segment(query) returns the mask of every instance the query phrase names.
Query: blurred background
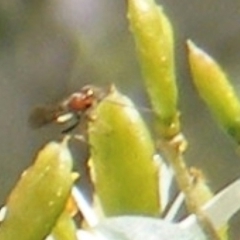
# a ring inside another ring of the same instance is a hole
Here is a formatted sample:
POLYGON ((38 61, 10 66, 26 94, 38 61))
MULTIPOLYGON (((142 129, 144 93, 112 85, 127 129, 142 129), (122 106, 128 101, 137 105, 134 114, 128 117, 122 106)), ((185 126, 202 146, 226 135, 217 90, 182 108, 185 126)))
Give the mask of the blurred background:
MULTIPOLYGON (((130 33, 126 16, 126 1, 95 0, 35 0, 31 1, 19 0, 2 0, 0 4, 0 138, 0 200, 3 205, 7 195, 16 182, 22 172, 32 161, 39 148, 49 141, 59 139, 60 133, 58 126, 50 126, 36 130, 31 129, 28 124, 28 116, 32 109, 38 105, 56 102, 87 83, 94 84, 105 87, 112 83, 116 84, 121 90, 133 99, 137 106, 147 106, 146 97, 135 52, 133 39, 130 33)), ((236 152, 237 147, 216 124, 203 103, 196 93, 191 83, 186 58, 185 40, 190 38, 211 55, 222 65, 230 77, 236 89, 240 89, 239 81, 240 63, 240 3, 236 1, 181 0, 178 4, 175 0, 159 1, 171 19, 175 31, 176 43, 176 62, 178 73, 178 80, 180 104, 184 132, 190 144, 186 157, 188 164, 202 168, 210 184, 215 191, 219 190, 240 176, 240 159, 236 152)), ((240 219, 236 217, 232 220, 232 225, 239 225, 240 219)))

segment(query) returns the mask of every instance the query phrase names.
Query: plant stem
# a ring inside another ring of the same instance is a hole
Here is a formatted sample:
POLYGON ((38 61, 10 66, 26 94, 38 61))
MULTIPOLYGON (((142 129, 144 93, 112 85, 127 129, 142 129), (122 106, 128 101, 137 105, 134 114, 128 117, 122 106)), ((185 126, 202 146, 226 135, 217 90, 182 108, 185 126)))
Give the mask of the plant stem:
POLYGON ((169 140, 164 139, 160 140, 160 145, 161 151, 169 162, 174 170, 177 182, 181 191, 184 192, 186 205, 189 212, 195 214, 207 237, 212 240, 221 240, 217 232, 211 222, 205 214, 201 209, 202 205, 200 205, 198 199, 196 199, 196 194, 194 194, 193 189, 194 187, 193 178, 188 168, 185 163, 184 157, 183 155, 186 150, 187 146, 187 142, 183 135, 180 133, 176 135, 176 136, 169 140))

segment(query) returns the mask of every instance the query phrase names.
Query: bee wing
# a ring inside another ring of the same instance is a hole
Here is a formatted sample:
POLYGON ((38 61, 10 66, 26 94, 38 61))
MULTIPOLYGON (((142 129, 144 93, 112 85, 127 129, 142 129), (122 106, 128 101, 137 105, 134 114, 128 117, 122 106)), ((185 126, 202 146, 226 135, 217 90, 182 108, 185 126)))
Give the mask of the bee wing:
POLYGON ((47 124, 51 123, 56 120, 56 118, 58 111, 55 106, 39 106, 35 108, 34 108, 30 114, 28 121, 29 125, 33 128, 39 128, 44 126, 47 124))

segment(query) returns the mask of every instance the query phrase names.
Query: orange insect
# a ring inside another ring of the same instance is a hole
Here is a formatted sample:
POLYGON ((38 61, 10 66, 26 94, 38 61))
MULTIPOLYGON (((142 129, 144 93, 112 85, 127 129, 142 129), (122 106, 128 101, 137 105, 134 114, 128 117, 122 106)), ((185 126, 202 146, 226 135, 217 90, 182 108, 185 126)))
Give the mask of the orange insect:
POLYGON ((82 118, 86 116, 88 111, 99 102, 106 96, 106 92, 98 88, 91 85, 86 85, 78 91, 73 93, 68 97, 59 103, 55 105, 37 107, 31 114, 29 120, 31 127, 38 128, 50 123, 54 122, 63 124, 70 123, 61 133, 67 133, 74 129, 78 125, 82 118))

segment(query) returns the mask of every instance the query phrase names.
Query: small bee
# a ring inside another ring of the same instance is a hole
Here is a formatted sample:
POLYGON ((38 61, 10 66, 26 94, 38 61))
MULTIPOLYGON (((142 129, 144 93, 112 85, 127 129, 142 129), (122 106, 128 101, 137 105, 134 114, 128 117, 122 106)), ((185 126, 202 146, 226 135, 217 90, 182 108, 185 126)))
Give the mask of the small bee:
POLYGON ((90 85, 86 85, 78 91, 73 93, 68 97, 62 101, 57 104, 53 105, 45 106, 40 106, 35 108, 30 115, 29 120, 30 125, 34 128, 38 128, 50 123, 54 123, 65 124, 70 123, 61 133, 67 133, 73 130, 77 126, 78 126, 81 120, 86 117, 89 110, 102 100, 106 95, 107 93, 100 89, 94 86, 90 85))

